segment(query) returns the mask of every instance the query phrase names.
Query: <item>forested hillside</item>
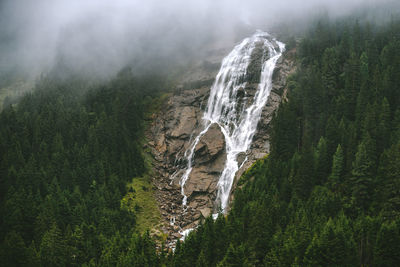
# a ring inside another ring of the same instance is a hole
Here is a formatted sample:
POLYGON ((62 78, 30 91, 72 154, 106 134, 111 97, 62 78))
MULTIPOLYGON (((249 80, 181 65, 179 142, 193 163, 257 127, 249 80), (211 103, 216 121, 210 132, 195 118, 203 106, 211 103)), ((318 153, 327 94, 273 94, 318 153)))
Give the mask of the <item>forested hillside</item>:
POLYGON ((0 257, 2 266, 63 266, 100 265, 115 266, 118 258, 125 266, 130 265, 125 262, 133 259, 137 262, 147 262, 155 265, 155 247, 149 236, 139 237, 135 230, 135 214, 122 207, 121 201, 127 190, 126 184, 134 177, 140 177, 147 171, 142 151, 144 120, 153 98, 163 89, 164 79, 153 76, 135 78, 128 68, 110 82, 105 82, 100 85, 91 85, 80 79, 71 78, 64 80, 45 78, 39 81, 33 92, 26 95, 18 103, 3 110, 0 116, 0 238, 1 242, 0 257), (129 256, 123 254, 130 250, 129 256))
POLYGON ((78 78, 58 79, 50 77, 40 79, 34 90, 3 110, 0 115, 0 265, 5 266, 291 266, 397 266, 400 261, 400 20, 392 18, 385 26, 352 19, 336 21, 320 20, 301 38, 297 48, 297 71, 289 78, 287 99, 281 105, 272 122, 271 152, 267 158, 259 161, 240 178, 228 216, 221 215, 214 221, 210 216, 182 242, 178 241, 175 251, 156 250, 155 241, 148 233, 141 235, 136 224, 137 210, 122 205, 124 196, 135 191, 127 185, 150 171, 144 155, 143 143, 147 117, 168 85, 165 78, 151 75, 137 77, 127 68, 110 81, 93 84, 78 78))
POLYGON ((268 158, 259 162, 240 179, 232 209, 227 217, 221 216, 215 221, 209 219, 186 239, 184 243, 178 245, 171 263, 172 266, 192 266, 195 261, 197 266, 397 266, 400 261, 400 77, 400 21, 393 19, 385 26, 352 20, 337 22, 319 20, 300 42, 298 49, 298 71, 290 78, 288 100, 281 105, 274 119, 271 152, 268 158))

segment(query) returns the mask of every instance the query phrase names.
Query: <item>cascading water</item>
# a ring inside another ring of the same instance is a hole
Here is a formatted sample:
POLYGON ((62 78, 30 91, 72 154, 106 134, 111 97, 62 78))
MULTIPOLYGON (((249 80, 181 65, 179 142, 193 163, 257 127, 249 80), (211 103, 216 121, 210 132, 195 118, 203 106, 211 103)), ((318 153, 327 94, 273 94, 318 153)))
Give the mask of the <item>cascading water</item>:
POLYGON ((236 172, 240 169, 237 157, 239 153, 245 152, 249 149, 264 107, 268 99, 272 85, 272 75, 277 61, 281 56, 284 50, 284 44, 271 37, 268 33, 258 31, 252 36, 245 39, 238 45, 233 50, 229 55, 224 58, 220 70, 212 87, 205 112, 203 116, 203 130, 194 139, 191 145, 185 154, 188 164, 187 168, 180 181, 181 188, 181 192, 183 196, 183 205, 185 208, 187 201, 187 196, 185 195, 184 186, 192 170, 192 166, 195 148, 201 138, 208 130, 213 123, 218 123, 225 138, 227 158, 223 171, 219 179, 216 203, 224 212, 228 204, 229 196, 236 172), (260 45, 264 51, 263 55, 268 54, 268 58, 263 58, 259 83, 254 97, 247 99, 247 103, 240 105, 237 104, 238 99, 237 95, 238 91, 246 86, 246 74, 251 60, 251 56, 255 48, 260 45))

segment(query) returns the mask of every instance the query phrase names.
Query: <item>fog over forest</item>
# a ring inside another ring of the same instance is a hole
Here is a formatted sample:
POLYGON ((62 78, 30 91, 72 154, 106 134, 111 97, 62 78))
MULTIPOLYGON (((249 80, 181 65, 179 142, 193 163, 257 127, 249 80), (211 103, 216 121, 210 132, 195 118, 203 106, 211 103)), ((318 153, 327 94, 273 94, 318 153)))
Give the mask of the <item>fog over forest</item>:
POLYGON ((400 0, 0 0, 0 266, 161 266, 165 267, 292 266, 400 266, 400 0))
POLYGON ((0 2, 0 74, 18 71, 33 76, 47 72, 60 65, 65 69, 97 75, 112 75, 127 65, 132 65, 139 69, 147 65, 151 67, 157 66, 168 67, 168 62, 183 63, 209 49, 227 44, 232 44, 244 35, 259 28, 267 31, 275 25, 285 23, 296 25, 292 22, 302 21, 314 14, 324 12, 331 17, 340 16, 366 8, 372 9, 394 1, 386 0, 265 0, 251 0, 247 1, 233 0, 202 0, 192 1, 170 0, 165 1, 155 0, 140 1, 136 0, 7 0, 0 2))

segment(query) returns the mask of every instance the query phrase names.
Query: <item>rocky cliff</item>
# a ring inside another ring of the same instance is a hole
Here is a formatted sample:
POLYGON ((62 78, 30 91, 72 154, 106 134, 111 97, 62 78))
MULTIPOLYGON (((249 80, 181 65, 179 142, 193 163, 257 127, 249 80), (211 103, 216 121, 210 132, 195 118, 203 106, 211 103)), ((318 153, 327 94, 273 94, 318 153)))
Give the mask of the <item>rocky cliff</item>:
MULTIPOLYGON (((160 210, 164 220, 163 230, 171 241, 180 237, 183 230, 196 227, 202 218, 209 216, 213 211, 217 190, 218 179, 224 167, 226 159, 224 135, 217 124, 212 125, 206 134, 202 136, 199 142, 195 148, 192 172, 190 174, 184 188, 187 198, 187 206, 183 209, 180 181, 186 166, 185 154, 192 140, 201 130, 203 113, 209 95, 210 85, 204 85, 197 88, 186 89, 182 86, 169 98, 162 110, 155 118, 147 133, 149 147, 154 158, 154 169, 156 174, 153 181, 157 189, 156 197, 158 201, 160 210)), ((273 77, 273 87, 266 105, 263 110, 250 150, 238 157, 240 163, 245 161, 237 173, 235 180, 258 159, 264 157, 269 151, 269 127, 273 114, 286 94, 286 81, 288 76, 294 69, 294 59, 295 49, 285 53, 278 61, 273 77)), ((249 83, 237 97, 246 98, 255 94, 257 87, 257 83, 249 83)), ((216 74, 215 70, 204 74, 201 80, 206 81, 212 79, 216 74)), ((202 85, 201 81, 193 84, 202 85)))

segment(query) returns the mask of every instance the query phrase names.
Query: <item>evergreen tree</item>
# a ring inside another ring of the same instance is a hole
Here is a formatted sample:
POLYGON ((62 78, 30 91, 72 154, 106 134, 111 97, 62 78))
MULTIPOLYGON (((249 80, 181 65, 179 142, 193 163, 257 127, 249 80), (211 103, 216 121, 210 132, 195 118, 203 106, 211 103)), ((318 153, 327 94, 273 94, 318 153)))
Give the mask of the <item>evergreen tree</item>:
POLYGON ((372 171, 371 171, 373 163, 370 158, 367 152, 366 145, 363 141, 359 144, 355 160, 353 164, 352 177, 353 184, 352 189, 352 195, 355 205, 360 208, 364 211, 366 211, 370 203, 373 183, 372 176, 372 171))
POLYGON ((316 184, 323 184, 326 180, 329 172, 330 166, 327 148, 327 144, 324 138, 322 136, 319 141, 317 146, 316 165, 316 175, 318 179, 316 184))
POLYGON ((390 142, 390 133, 391 125, 390 121, 391 119, 389 101, 385 98, 383 98, 380 110, 379 119, 378 117, 377 138, 377 154, 381 154, 388 146, 390 142))
POLYGON ((33 248, 27 248, 21 236, 18 232, 10 231, 6 236, 3 242, 0 247, 0 257, 4 266, 34 266, 35 260, 31 257, 35 257, 35 251, 30 250, 33 248))
POLYGON ((399 229, 395 222, 389 223, 384 223, 379 230, 375 247, 374 256, 374 266, 393 266, 397 265, 400 260, 400 236, 399 229))
POLYGON ((233 267, 246 266, 246 264, 244 264, 246 257, 244 252, 243 247, 234 248, 232 244, 231 243, 224 258, 217 266, 229 267, 233 267))
POLYGON ((351 236, 346 236, 347 229, 343 229, 343 227, 348 227, 348 224, 341 225, 337 223, 336 224, 330 219, 326 224, 319 236, 315 236, 307 250, 305 257, 305 262, 312 266, 328 265, 329 266, 352 266, 356 265, 356 258, 354 241, 351 236))
POLYGON ((63 266, 67 265, 66 250, 66 246, 65 241, 60 230, 56 224, 57 223, 53 223, 50 229, 43 235, 40 246, 40 252, 39 250, 41 263, 44 266, 63 266))
POLYGON ((382 180, 380 186, 377 191, 376 194, 377 199, 381 199, 384 217, 394 219, 400 218, 400 156, 400 143, 394 145, 388 150, 383 154, 382 159, 380 170, 380 177, 382 180))
POLYGON ((331 174, 328 179, 331 189, 336 192, 340 191, 340 186, 343 181, 342 176, 343 176, 344 166, 344 160, 343 151, 341 145, 339 144, 333 157, 332 170, 331 174))

